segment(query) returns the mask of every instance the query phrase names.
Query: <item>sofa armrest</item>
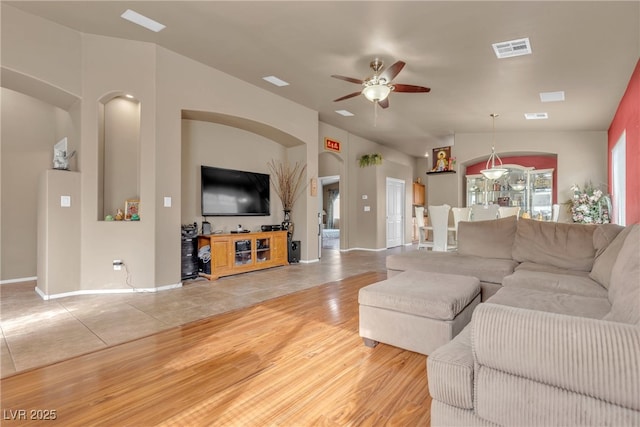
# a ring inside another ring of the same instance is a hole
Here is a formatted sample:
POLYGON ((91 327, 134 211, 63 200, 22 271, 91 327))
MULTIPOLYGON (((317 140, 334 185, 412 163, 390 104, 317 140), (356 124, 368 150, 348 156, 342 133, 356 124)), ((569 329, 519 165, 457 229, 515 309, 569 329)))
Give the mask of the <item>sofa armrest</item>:
POLYGON ((472 348, 475 363, 512 375, 588 396, 635 411, 640 409, 640 327, 632 325, 523 309, 489 303, 479 304, 474 312, 472 323, 472 348))

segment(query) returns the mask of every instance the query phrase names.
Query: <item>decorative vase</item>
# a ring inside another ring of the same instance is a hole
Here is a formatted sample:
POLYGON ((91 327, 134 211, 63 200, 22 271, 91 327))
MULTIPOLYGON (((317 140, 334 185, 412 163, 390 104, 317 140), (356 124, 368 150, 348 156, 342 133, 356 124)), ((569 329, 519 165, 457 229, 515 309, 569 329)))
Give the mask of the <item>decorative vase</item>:
POLYGON ((287 231, 288 232, 287 236, 290 241, 292 238, 293 233, 294 229, 294 225, 292 221, 290 216, 291 212, 290 210, 284 210, 284 218, 282 224, 282 229, 287 231))

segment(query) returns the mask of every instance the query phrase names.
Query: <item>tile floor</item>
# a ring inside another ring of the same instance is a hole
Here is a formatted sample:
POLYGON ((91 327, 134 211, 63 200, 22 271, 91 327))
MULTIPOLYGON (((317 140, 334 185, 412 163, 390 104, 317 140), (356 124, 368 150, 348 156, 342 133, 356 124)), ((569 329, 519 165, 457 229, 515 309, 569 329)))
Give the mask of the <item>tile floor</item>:
POLYGON ((2 334, 0 346, 0 377, 31 368, 41 366, 144 336, 213 315, 252 305, 258 302, 369 271, 385 271, 385 256, 391 253, 415 250, 415 245, 380 251, 358 251, 342 252, 324 249, 320 263, 297 264, 223 278, 212 282, 201 279, 184 282, 183 287, 156 293, 135 293, 74 296, 44 301, 35 292, 35 281, 0 285, 0 327, 2 334))

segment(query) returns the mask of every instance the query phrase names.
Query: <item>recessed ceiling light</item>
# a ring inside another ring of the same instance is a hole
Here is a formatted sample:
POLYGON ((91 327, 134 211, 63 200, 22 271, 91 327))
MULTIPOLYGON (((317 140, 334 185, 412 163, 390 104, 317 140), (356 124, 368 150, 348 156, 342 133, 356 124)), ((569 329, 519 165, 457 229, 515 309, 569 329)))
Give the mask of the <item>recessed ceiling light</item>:
POLYGON ((527 55, 532 53, 531 47, 528 37, 520 39, 496 43, 492 44, 494 51, 496 55, 499 59, 507 58, 516 56, 527 55))
POLYGON ((543 92, 539 94, 540 96, 541 102, 553 102, 564 101, 565 99, 565 95, 564 91, 558 91, 554 92, 543 92))
POLYGON ((527 120, 539 120, 548 119, 548 113, 544 112, 539 112, 541 113, 525 113, 524 115, 527 120))
POLYGON ((128 8, 121 16, 123 18, 138 25, 142 26, 152 31, 157 32, 163 30, 166 26, 152 19, 138 13, 128 8))
POLYGON ((268 77, 263 77, 263 81, 264 80, 272 84, 280 87, 289 85, 289 83, 274 76, 266 76, 268 77))
POLYGON ((354 116, 354 114, 347 110, 343 110, 345 109, 341 110, 335 110, 336 113, 346 117, 354 116))
POLYGON ((133 99, 134 98, 133 95, 129 94, 125 94, 125 97, 129 99, 133 99))

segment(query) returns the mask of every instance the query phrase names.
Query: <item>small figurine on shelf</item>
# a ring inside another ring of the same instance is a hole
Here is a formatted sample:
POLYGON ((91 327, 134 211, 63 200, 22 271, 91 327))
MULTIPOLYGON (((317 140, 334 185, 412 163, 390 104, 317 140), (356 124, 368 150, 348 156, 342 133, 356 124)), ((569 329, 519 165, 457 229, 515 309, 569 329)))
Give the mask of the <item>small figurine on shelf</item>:
POLYGON ((116 221, 120 221, 124 220, 124 214, 122 210, 123 209, 117 209, 117 212, 115 218, 116 221))

